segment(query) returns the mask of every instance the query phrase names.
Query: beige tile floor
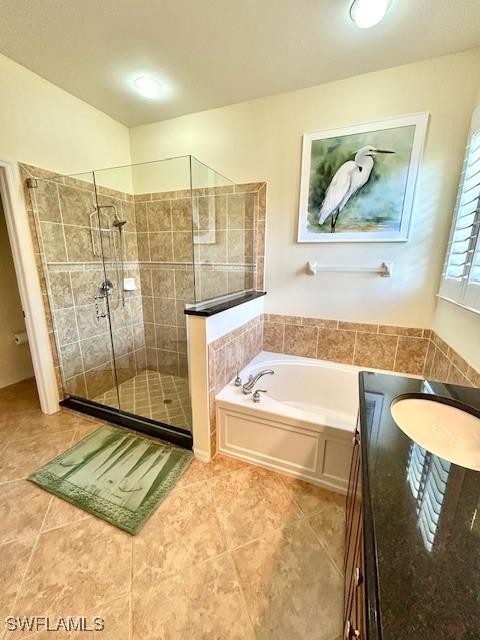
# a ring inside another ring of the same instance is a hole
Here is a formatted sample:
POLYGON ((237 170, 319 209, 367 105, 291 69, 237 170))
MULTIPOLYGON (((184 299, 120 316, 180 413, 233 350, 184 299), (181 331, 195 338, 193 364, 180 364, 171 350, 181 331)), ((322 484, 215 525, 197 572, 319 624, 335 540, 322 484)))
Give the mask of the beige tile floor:
POLYGON ((118 399, 122 410, 159 421, 191 431, 191 405, 189 393, 188 379, 176 376, 164 374, 151 370, 146 370, 120 384, 118 388, 119 396, 115 387, 93 399, 97 402, 110 406, 118 407, 118 399))
POLYGON ((343 497, 219 455, 208 465, 195 461, 135 538, 49 494, 24 479, 33 470, 97 427, 98 422, 64 411, 48 418, 40 413, 33 383, 29 381, 0 390, 0 565, 3 574, 0 583, 0 638, 20 635, 3 630, 3 618, 8 615, 23 616, 102 616, 106 622, 102 633, 26 633, 31 638, 92 637, 113 640, 337 640, 341 635, 343 527, 343 497))

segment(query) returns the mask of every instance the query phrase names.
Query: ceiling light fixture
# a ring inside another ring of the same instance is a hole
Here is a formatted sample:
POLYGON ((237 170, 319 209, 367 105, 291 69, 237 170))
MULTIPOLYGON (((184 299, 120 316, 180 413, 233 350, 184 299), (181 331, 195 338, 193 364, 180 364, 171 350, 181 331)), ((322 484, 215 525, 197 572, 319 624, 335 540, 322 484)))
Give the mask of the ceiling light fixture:
POLYGON ((354 0, 350 8, 350 16, 356 26, 363 29, 372 27, 379 23, 384 17, 391 4, 391 0, 354 0))
POLYGON ((152 78, 148 77, 138 77, 134 83, 137 90, 143 97, 152 99, 158 97, 162 91, 162 87, 160 83, 156 80, 152 78))

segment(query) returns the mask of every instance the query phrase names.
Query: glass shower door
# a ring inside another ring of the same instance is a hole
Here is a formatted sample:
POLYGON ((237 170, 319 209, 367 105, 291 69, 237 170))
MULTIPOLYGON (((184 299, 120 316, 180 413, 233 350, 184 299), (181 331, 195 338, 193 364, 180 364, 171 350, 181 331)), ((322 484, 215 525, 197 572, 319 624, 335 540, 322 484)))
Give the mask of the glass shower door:
POLYGON ((146 424, 158 423, 147 432, 160 434, 170 429, 172 441, 191 442, 191 408, 189 388, 185 306, 251 288, 255 265, 252 256, 255 239, 256 197, 246 185, 240 188, 190 155, 177 158, 68 176, 39 171, 29 188, 38 243, 38 258, 45 280, 55 339, 64 390, 71 401, 68 406, 99 415, 130 426, 144 418, 146 424))
MULTIPOLYGON (((185 304, 194 302, 192 208, 189 156, 175 159, 95 172, 96 189, 100 226, 110 230, 102 244, 106 286, 108 290, 105 301, 108 308, 117 392, 120 410, 168 425, 191 431, 191 409, 188 374, 185 304)), ((95 400, 107 404, 111 402, 116 392, 110 388, 95 400)))
POLYGON ((135 378, 137 371, 143 369, 142 346, 136 339, 136 329, 142 322, 142 317, 138 318, 138 308, 142 308, 138 300, 139 276, 130 265, 134 265, 137 259, 136 250, 134 207, 129 166, 95 174, 95 180, 97 223, 100 230, 100 247, 103 264, 104 278, 100 286, 99 299, 103 302, 109 323, 109 338, 111 345, 115 383, 96 397, 95 401, 108 406, 116 406, 124 412, 137 413, 132 385, 127 382, 135 378))
POLYGON ((93 400, 106 389, 113 389, 110 406, 119 408, 113 352, 110 336, 110 328, 107 310, 100 286, 105 279, 102 249, 101 231, 98 227, 95 187, 93 172, 67 177, 37 178, 37 186, 32 190, 37 229, 44 259, 44 270, 58 356, 65 391, 69 395, 93 400))

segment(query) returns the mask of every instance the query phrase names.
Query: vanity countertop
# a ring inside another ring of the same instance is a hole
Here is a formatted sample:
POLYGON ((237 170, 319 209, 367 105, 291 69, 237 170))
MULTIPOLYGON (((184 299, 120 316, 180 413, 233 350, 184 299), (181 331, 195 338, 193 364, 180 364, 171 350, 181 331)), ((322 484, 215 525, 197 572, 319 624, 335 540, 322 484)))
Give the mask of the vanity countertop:
POLYGON ((389 640, 480 640, 480 472, 454 465, 424 450, 402 432, 391 417, 390 404, 397 395, 408 393, 426 393, 453 399, 480 410, 480 390, 425 380, 362 371, 360 375, 360 411, 362 462, 362 486, 367 617, 372 638, 389 640))

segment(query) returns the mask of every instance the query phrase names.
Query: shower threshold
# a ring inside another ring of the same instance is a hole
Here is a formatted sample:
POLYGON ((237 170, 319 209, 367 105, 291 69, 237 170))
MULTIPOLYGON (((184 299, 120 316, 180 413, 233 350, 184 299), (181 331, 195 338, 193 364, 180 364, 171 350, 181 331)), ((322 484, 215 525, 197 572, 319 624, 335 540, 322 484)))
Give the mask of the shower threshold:
POLYGON ((69 396, 60 402, 61 406, 95 417, 101 420, 134 430, 144 434, 162 439, 184 448, 191 450, 193 449, 193 440, 192 433, 183 429, 118 409, 106 406, 97 402, 74 396, 69 396))

